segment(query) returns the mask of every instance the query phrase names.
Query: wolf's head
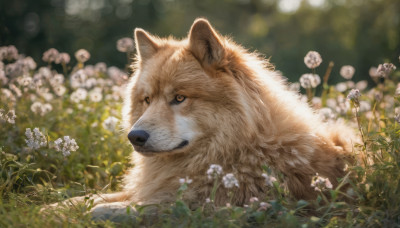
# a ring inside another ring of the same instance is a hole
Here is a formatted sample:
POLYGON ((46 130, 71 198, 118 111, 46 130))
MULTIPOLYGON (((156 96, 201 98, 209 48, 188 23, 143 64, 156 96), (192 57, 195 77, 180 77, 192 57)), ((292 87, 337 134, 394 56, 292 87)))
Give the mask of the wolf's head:
POLYGON ((197 19, 192 26, 187 39, 182 40, 168 39, 161 39, 153 36, 141 29, 135 29, 135 36, 137 55, 134 67, 135 73, 129 84, 124 109, 124 115, 129 131, 128 137, 137 152, 147 155, 171 154, 192 151, 197 148, 214 146, 219 149, 237 149, 231 147, 233 143, 237 147, 242 140, 248 142, 261 128, 256 119, 267 117, 257 111, 253 104, 264 104, 259 95, 257 80, 250 80, 253 68, 243 61, 242 55, 247 55, 251 62, 257 58, 218 34, 205 19, 197 19))

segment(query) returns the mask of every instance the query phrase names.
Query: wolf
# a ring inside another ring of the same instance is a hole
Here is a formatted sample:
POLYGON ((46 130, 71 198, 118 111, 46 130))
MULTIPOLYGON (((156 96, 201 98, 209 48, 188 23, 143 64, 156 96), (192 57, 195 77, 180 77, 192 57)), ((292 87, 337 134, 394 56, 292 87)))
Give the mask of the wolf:
POLYGON ((298 93, 289 90, 286 82, 280 74, 274 71, 273 66, 266 60, 255 53, 251 53, 230 39, 219 34, 206 19, 201 18, 194 21, 187 38, 180 40, 172 38, 159 38, 138 27, 134 32, 137 55, 133 68, 134 72, 127 86, 124 102, 123 117, 129 140, 134 148, 132 161, 135 166, 129 170, 124 179, 124 188, 121 192, 103 195, 95 200, 95 209, 132 204, 155 204, 174 201, 180 184, 178 179, 187 177, 193 180, 184 195, 185 200, 192 202, 204 202, 210 195, 213 185, 205 173, 211 164, 219 164, 225 173, 231 173, 236 177, 239 186, 229 189, 232 195, 228 196, 226 188, 219 187, 216 193, 215 205, 224 205, 228 202, 237 205, 243 205, 253 197, 264 198, 269 190, 262 175, 264 164, 283 174, 287 188, 296 199, 312 199, 316 197, 316 193, 310 185, 312 178, 316 173, 329 179, 335 188, 338 184, 338 178, 344 177, 346 164, 354 161, 353 144, 356 139, 352 129, 340 124, 331 124, 323 122, 307 103, 301 102, 298 93))

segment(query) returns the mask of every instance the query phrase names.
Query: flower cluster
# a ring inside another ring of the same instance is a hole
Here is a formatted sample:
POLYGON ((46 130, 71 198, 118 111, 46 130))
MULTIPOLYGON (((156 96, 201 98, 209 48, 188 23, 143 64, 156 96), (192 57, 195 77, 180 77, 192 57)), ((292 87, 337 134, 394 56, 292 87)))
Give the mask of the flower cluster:
POLYGON ((324 191, 328 189, 332 189, 333 186, 332 185, 329 179, 330 178, 324 178, 318 175, 318 173, 316 173, 316 175, 312 178, 311 187, 313 187, 315 191, 319 191, 320 192, 324 191))
POLYGON ((10 61, 18 59, 18 51, 16 47, 12 45, 8 45, 10 46, 6 46, 0 47, 0 61, 1 61, 5 60, 10 61))
POLYGON ((84 88, 79 88, 71 94, 70 98, 72 102, 77 103, 81 102, 81 101, 86 99, 87 97, 87 90, 83 89, 84 88))
POLYGON ((70 61, 70 57, 68 53, 59 53, 59 51, 53 48, 50 48, 50 49, 43 53, 42 61, 49 63, 62 64, 68 64, 70 61))
POLYGON ((262 211, 264 211, 271 207, 272 207, 272 205, 266 202, 260 202, 260 203, 259 207, 260 206, 259 210, 262 211))
POLYGON ((254 203, 259 201, 260 200, 256 197, 251 197, 249 201, 250 203, 254 203))
POLYGON ((230 188, 235 187, 233 186, 239 187, 239 185, 238 181, 235 177, 233 173, 229 173, 224 176, 223 175, 222 181, 225 187, 226 188, 230 188))
POLYGON ((358 99, 361 95, 360 91, 357 89, 352 89, 349 93, 347 97, 347 99, 355 102, 358 103, 358 99))
POLYGON ((327 107, 323 107, 325 108, 322 108, 317 111, 322 120, 326 122, 331 120, 335 120, 336 118, 336 116, 332 109, 327 107))
POLYGON ((83 49, 79 49, 79 50, 75 52, 75 58, 76 58, 78 62, 83 63, 89 60, 90 58, 90 54, 87 50, 83 49))
POLYGON ((207 175, 209 180, 214 179, 221 175, 223 172, 222 167, 220 165, 216 164, 211 164, 208 170, 207 171, 207 175))
POLYGON ((38 128, 34 128, 33 133, 30 128, 27 128, 25 132, 26 138, 27 138, 25 141, 30 149, 35 150, 46 146, 47 144, 47 140, 45 136, 43 134, 38 128))
POLYGON ((350 80, 353 76, 355 72, 355 68, 353 66, 349 65, 344 65, 346 66, 342 66, 342 68, 340 70, 340 75, 344 78, 348 80, 350 80))
POLYGON ((33 113, 38 115, 43 116, 47 114, 48 112, 52 111, 52 105, 48 103, 46 103, 44 104, 38 101, 37 101, 33 103, 30 108, 33 113))
POLYGON ((400 123, 400 114, 396 114, 395 116, 395 120, 399 125, 400 123))
POLYGON ((15 124, 15 120, 17 116, 16 117, 15 110, 10 110, 6 113, 4 109, 0 109, 0 122, 7 122, 11 124, 15 124))
POLYGON ((117 41, 117 50, 121 52, 132 52, 134 49, 134 40, 131 38, 122 38, 117 41))
POLYGON ((307 73, 309 74, 303 74, 300 78, 300 85, 304 88, 306 89, 315 88, 321 83, 321 79, 320 79, 319 75, 315 74, 311 74, 307 73))
POLYGON ((184 178, 179 178, 179 182, 181 185, 186 184, 190 184, 194 181, 193 180, 188 178, 188 177, 184 178))
POLYGON ((304 58, 304 62, 307 67, 311 69, 315 69, 317 67, 322 63, 322 59, 319 53, 315 51, 309 51, 304 58))
POLYGON ((102 124, 103 128, 109 131, 115 131, 115 129, 118 123, 119 123, 119 119, 113 116, 109 116, 107 119, 106 118, 102 124))
POLYGON ((79 147, 76 142, 75 139, 72 139, 68 136, 64 136, 63 139, 59 138, 55 141, 54 142, 55 145, 54 146, 56 150, 57 151, 61 151, 64 157, 70 155, 71 151, 75 151, 80 148, 79 147))
POLYGON ((273 186, 273 182, 276 182, 277 180, 276 178, 265 173, 263 173, 262 176, 263 177, 265 178, 266 184, 266 185, 271 187, 273 186))
POLYGON ((388 77, 392 71, 393 71, 397 68, 391 63, 383 63, 385 64, 380 64, 377 69, 377 74, 378 74, 382 77, 388 77))

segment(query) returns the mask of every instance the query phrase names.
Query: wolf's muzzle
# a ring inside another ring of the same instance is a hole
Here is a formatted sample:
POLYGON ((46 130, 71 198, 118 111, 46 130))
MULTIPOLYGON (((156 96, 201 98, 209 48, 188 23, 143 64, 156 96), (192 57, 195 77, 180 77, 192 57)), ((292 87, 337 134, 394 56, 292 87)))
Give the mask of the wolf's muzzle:
POLYGON ((149 135, 146 131, 142 130, 133 130, 129 132, 128 137, 128 138, 132 145, 137 146, 143 146, 145 144, 149 137, 149 135))

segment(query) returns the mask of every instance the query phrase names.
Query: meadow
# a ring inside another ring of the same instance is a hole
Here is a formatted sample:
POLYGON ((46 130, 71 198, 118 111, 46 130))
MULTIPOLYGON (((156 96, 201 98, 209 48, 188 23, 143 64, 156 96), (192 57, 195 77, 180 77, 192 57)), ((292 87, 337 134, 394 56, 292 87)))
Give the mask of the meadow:
MULTIPOLYGON (((303 92, 302 99, 312 105, 324 120, 344 122, 352 127, 361 140, 359 144, 354 144, 354 153, 364 157, 359 163, 346 168, 348 173, 337 188, 333 189, 328 179, 316 176, 311 184, 320 195, 313 201, 296 200, 287 192, 281 173, 271 177, 269 168, 265 166, 266 185, 271 185, 269 197, 264 199, 252 198, 248 204, 239 207, 226 202, 226 206, 218 207, 213 204, 213 195, 197 209, 191 210, 182 197, 191 182, 190 177, 176 177, 181 182, 176 201, 170 204, 144 206, 132 205, 126 209, 127 216, 105 220, 93 220, 89 212, 92 207, 90 196, 83 204, 66 207, 60 206, 54 210, 40 211, 45 205, 61 201, 70 197, 117 191, 121 188, 121 178, 130 166, 129 157, 133 150, 121 126, 121 110, 124 86, 129 78, 129 62, 134 51, 132 38, 118 40, 117 49, 127 56, 127 68, 121 69, 101 63, 89 65, 90 53, 83 49, 76 51, 72 57, 55 49, 50 49, 44 53, 42 59, 33 59, 18 52, 14 46, 0 46, 0 227, 125 227, 267 227, 400 227, 400 82, 400 71, 396 70, 399 59, 393 59, 378 66, 370 66, 370 84, 365 80, 356 82, 351 80, 358 70, 351 66, 335 66, 332 61, 326 70, 318 68, 323 58, 316 52, 308 52, 303 61, 309 70, 299 74, 299 82, 290 83, 290 89, 303 92), (328 82, 333 77, 340 77, 342 82, 333 85, 328 82), (331 75, 332 68, 340 68, 340 75, 331 75)), ((215 188, 236 187, 234 182, 229 186, 216 165, 208 174, 215 178, 215 188)))

